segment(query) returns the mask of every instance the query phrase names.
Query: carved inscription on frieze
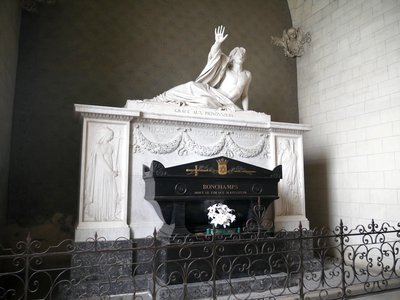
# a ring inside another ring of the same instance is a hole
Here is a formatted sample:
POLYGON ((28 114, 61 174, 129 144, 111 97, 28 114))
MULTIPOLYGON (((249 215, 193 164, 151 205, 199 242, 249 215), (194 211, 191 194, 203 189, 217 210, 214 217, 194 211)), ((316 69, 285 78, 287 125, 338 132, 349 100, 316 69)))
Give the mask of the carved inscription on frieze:
POLYGON ((191 116, 201 116, 220 117, 233 118, 234 116, 234 114, 229 112, 224 111, 220 111, 214 110, 216 111, 194 110, 181 108, 177 108, 173 111, 175 111, 175 113, 183 114, 191 116))

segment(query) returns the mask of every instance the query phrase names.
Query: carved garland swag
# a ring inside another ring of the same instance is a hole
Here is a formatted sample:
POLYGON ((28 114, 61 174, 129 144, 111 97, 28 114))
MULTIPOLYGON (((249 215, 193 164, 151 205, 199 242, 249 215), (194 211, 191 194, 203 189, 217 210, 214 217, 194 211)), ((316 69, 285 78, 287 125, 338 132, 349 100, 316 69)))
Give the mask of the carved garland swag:
POLYGON ((208 156, 223 155, 231 158, 235 157, 248 158, 256 157, 260 155, 264 157, 269 157, 270 151, 269 138, 269 134, 260 134, 261 139, 257 143, 257 144, 250 148, 240 146, 233 140, 231 131, 222 131, 222 135, 217 142, 211 145, 203 145, 196 142, 194 140, 189 133, 191 129, 178 129, 178 135, 166 143, 158 143, 150 140, 143 134, 139 125, 133 128, 132 137, 132 153, 140 153, 146 151, 156 154, 166 154, 171 153, 177 150, 179 155, 182 156, 194 153, 203 156, 208 156))

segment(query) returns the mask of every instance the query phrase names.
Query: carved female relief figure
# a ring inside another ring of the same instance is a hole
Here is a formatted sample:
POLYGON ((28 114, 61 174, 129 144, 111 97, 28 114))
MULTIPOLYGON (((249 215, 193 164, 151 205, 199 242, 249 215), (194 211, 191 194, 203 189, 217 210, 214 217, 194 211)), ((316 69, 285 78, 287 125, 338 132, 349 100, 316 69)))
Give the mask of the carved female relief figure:
POLYGON ((300 185, 297 166, 298 164, 298 160, 297 155, 295 149, 295 141, 288 139, 286 139, 280 142, 280 154, 279 161, 282 166, 282 175, 283 177, 280 194, 282 200, 281 203, 281 215, 292 215, 301 214, 300 197, 300 185))
POLYGON ((119 142, 116 147, 113 142, 114 138, 114 132, 110 127, 106 127, 101 130, 102 134, 93 148, 88 162, 86 179, 84 209, 84 217, 85 221, 108 221, 121 220, 120 194, 118 190, 117 180, 116 179, 119 175, 117 166, 118 162, 119 142))

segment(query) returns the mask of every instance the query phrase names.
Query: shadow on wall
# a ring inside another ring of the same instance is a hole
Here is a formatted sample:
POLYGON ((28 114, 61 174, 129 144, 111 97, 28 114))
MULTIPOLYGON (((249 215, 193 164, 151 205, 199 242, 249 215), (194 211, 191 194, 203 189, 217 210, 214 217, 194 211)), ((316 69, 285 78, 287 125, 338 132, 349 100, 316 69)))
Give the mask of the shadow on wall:
POLYGON ((3 231, 0 235, 0 243, 5 248, 11 248, 21 241, 26 241, 28 235, 37 240, 44 245, 51 246, 63 240, 73 237, 74 231, 74 220, 73 216, 60 213, 56 213, 46 220, 32 220, 28 224, 14 223, 7 224, 3 227, 3 231))
POLYGON ((305 180, 306 210, 306 214, 310 222, 310 228, 328 226, 330 225, 329 215, 330 216, 329 194, 327 193, 328 189, 328 182, 327 163, 326 159, 321 158, 320 160, 305 161, 305 180))

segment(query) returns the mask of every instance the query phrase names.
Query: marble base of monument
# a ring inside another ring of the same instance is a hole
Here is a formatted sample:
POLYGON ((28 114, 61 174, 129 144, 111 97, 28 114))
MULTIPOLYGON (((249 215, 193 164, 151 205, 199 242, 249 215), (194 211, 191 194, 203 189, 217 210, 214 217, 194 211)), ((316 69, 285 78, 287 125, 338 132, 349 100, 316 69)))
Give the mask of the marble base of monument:
MULTIPOLYGON (((249 295, 253 296, 257 298, 263 299, 269 291, 274 292, 274 289, 277 289, 276 295, 282 293, 280 289, 283 285, 289 286, 293 286, 297 283, 291 280, 288 285, 288 277, 286 273, 277 273, 270 276, 256 276, 249 278, 237 278, 233 279, 228 282, 225 280, 216 280, 215 285, 215 291, 218 298, 223 297, 227 299, 231 297, 239 299, 248 299, 249 295), (256 291, 264 291, 265 292, 258 292, 256 291)), ((196 283, 189 283, 185 285, 180 284, 167 286, 161 286, 156 284, 156 299, 172 300, 185 299, 212 299, 214 287, 211 282, 198 282, 196 283)), ((150 287, 148 290, 127 294, 112 295, 106 299, 125 300, 137 299, 146 300, 154 299, 151 292, 150 287)), ((87 299, 94 300, 99 298, 92 297, 94 298, 84 298, 87 299)), ((149 286, 151 286, 151 280, 149 280, 149 286)))
MULTIPOLYGON (((257 291, 266 291, 273 290, 288 284, 287 283, 288 277, 286 273, 276 273, 268 276, 258 276, 239 278, 233 278, 228 281, 226 279, 216 280, 215 283, 215 293, 218 299, 225 296, 228 299, 248 299, 249 295, 257 297, 252 299, 258 299, 257 295, 257 291)), ((181 284, 173 285, 166 287, 160 287, 157 292, 157 299, 173 300, 180 299, 212 299, 214 287, 212 282, 197 282, 193 283, 188 283, 185 287, 181 284), (183 297, 184 293, 186 293, 187 297, 183 297)), ((259 296, 264 295, 261 299, 265 297, 265 292, 259 294, 259 296)), ((294 285, 295 283, 290 284, 294 285)))
POLYGON ((75 235, 75 240, 78 242, 84 242, 88 239, 93 239, 96 233, 99 237, 103 237, 107 239, 107 241, 113 241, 122 238, 129 238, 130 232, 129 226, 125 224, 115 224, 107 222, 102 222, 102 224, 81 224, 76 228, 75 235))
POLYGON ((265 270, 273 270, 269 277, 281 271, 275 268, 270 264, 269 260, 272 254, 263 253, 261 254, 245 254, 246 250, 253 249, 260 249, 267 244, 265 241, 259 243, 251 242, 245 244, 239 242, 227 241, 222 240, 228 240, 227 236, 219 236, 221 241, 217 241, 214 246, 211 242, 205 246, 205 244, 186 246, 183 252, 181 248, 175 247, 172 241, 163 251, 164 261, 159 261, 158 265, 166 265, 163 269, 164 273, 158 273, 159 280, 167 285, 171 285, 182 284, 184 281, 188 283, 203 282, 211 281, 213 273, 217 280, 221 280, 230 281, 235 278, 247 278, 253 276, 264 275, 265 270), (214 259, 210 254, 217 249, 223 249, 223 253, 218 253, 214 259), (182 272, 188 264, 190 268, 186 270, 186 274, 182 272), (184 257, 190 252, 190 257, 184 257), (215 266, 213 266, 213 258, 214 260, 215 266))

